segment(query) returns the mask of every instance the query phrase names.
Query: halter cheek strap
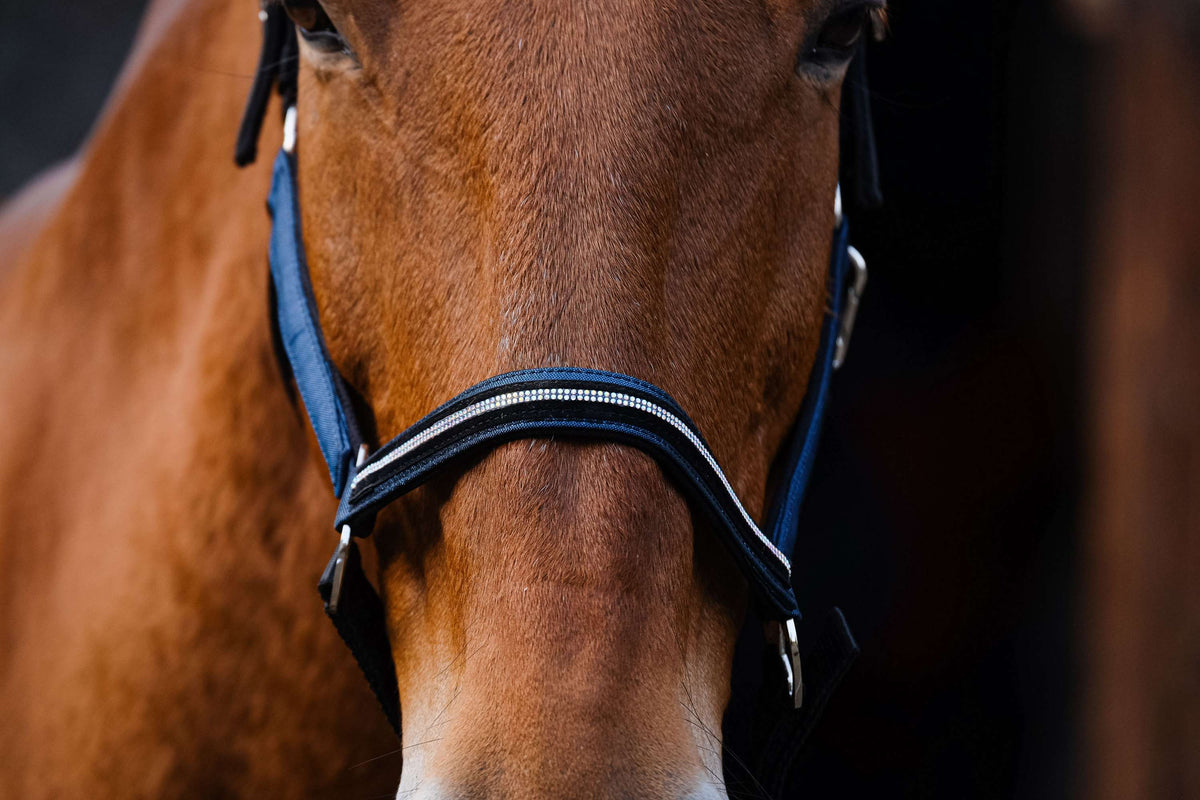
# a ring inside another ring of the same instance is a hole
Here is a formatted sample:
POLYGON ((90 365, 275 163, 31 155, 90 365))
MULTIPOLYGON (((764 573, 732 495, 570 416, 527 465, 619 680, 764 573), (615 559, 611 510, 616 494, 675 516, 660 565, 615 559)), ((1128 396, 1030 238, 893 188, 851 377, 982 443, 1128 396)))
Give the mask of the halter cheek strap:
MULTIPOLYGON (((275 321, 291 370, 328 469, 335 495, 341 496, 352 467, 352 455, 363 441, 340 373, 329 356, 317 314, 301 234, 294 169, 294 157, 285 149, 276 158, 268 205, 273 221, 269 250, 270 270, 275 302, 275 321)), ((289 111, 288 129, 294 131, 294 113, 289 111)))

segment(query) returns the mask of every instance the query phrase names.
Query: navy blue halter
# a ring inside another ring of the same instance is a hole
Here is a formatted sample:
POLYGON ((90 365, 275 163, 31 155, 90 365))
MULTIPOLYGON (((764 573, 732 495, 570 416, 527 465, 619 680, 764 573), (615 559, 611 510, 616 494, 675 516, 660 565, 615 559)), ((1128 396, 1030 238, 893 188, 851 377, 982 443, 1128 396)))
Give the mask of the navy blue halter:
MULTIPOLYGON (((498 375, 472 387, 433 411, 357 465, 353 456, 363 443, 342 378, 327 353, 309 281, 298 216, 294 156, 282 151, 276 159, 269 203, 274 222, 269 254, 279 332, 300 393, 329 470, 334 493, 342 499, 334 526, 360 537, 370 535, 374 512, 417 487, 460 456, 521 438, 568 437, 611 440, 639 448, 656 458, 698 508, 703 510, 758 594, 764 617, 783 621, 798 616, 799 610, 790 582, 789 554, 795 545, 799 510, 811 472, 832 374, 850 330, 841 324, 849 319, 861 288, 861 258, 848 243, 848 224, 840 219, 836 228, 828 281, 830 301, 805 399, 787 447, 780 485, 762 529, 748 514, 718 466, 699 429, 673 399, 662 390, 635 377, 592 369, 564 368, 527 370, 498 375), (857 285, 847 285, 853 269, 857 285)), ((339 592, 332 592, 330 602, 336 610, 339 592)))
POLYGON ((799 707, 802 686, 794 623, 800 612, 791 584, 789 556, 796 542, 799 511, 811 473, 832 375, 844 356, 865 277, 865 263, 848 242, 848 227, 838 208, 828 279, 829 304, 803 405, 783 454, 782 477, 763 528, 750 517, 717 464, 698 427, 666 392, 635 377, 593 369, 565 368, 524 370, 490 377, 437 408, 365 459, 354 456, 367 451, 342 377, 329 356, 321 330, 306 263, 298 211, 294 155, 282 150, 276 158, 269 207, 273 218, 270 257, 277 329, 340 503, 335 523, 343 536, 319 584, 327 612, 350 647, 394 727, 399 732, 398 692, 381 603, 363 574, 353 538, 371 535, 376 511, 425 482, 462 456, 517 439, 545 437, 611 440, 639 448, 654 457, 698 510, 702 510, 753 587, 761 617, 778 622, 779 648, 793 701, 799 707))
MULTIPOLYGON (((526 370, 497 375, 465 390, 368 456, 346 385, 326 347, 311 286, 300 227, 295 162, 295 59, 282 56, 295 48, 294 28, 277 6, 265 8, 262 62, 239 133, 236 158, 238 165, 252 163, 271 85, 277 84, 288 110, 284 148, 276 158, 268 204, 273 220, 269 252, 275 324, 300 395, 329 471, 334 494, 342 500, 334 522, 342 537, 318 584, 326 611, 361 668, 396 733, 400 734, 399 695, 382 603, 364 573, 354 538, 370 536, 376 512, 470 453, 478 453, 516 439, 547 437, 616 441, 652 455, 698 511, 702 511, 744 573, 755 594, 757 615, 773 626, 786 683, 787 711, 772 712, 756 741, 762 773, 774 785, 786 780, 797 754, 832 691, 859 652, 840 612, 834 609, 804 663, 814 690, 801 710, 802 688, 795 623, 800 611, 791 585, 790 558, 797 540, 799 512, 811 474, 833 372, 843 361, 866 277, 866 263, 850 244, 839 193, 827 288, 829 299, 817 355, 800 412, 780 455, 781 477, 763 526, 752 519, 720 469, 697 426, 666 392, 636 377, 592 369, 564 368, 526 370)), ((851 190, 861 206, 878 202, 878 187, 862 53, 850 66, 857 85, 865 88, 842 98, 858 131, 852 139, 865 154, 851 158, 851 190)))

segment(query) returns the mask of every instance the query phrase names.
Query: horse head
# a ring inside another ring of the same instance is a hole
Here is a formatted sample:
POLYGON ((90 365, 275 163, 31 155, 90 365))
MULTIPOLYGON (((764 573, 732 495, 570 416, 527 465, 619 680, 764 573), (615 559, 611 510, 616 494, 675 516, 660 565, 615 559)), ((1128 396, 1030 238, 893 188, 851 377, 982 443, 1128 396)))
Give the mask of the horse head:
MULTIPOLYGON (((762 519, 774 464, 805 398, 831 294, 828 266, 836 215, 840 87, 858 42, 880 11, 872 0, 800 0, 751 4, 689 2, 509 3, 451 0, 405 5, 374 0, 285 0, 282 6, 299 32, 299 75, 295 103, 296 203, 315 305, 328 349, 369 442, 386 442, 444 400, 493 375, 530 368, 583 367, 632 375, 664 389, 690 414, 750 515, 762 519)), ((710 528, 655 458, 624 444, 535 436, 460 457, 425 485, 379 510, 375 529, 379 584, 403 712, 403 798, 723 797, 721 723, 729 693, 732 654, 748 601, 748 584, 710 528)))

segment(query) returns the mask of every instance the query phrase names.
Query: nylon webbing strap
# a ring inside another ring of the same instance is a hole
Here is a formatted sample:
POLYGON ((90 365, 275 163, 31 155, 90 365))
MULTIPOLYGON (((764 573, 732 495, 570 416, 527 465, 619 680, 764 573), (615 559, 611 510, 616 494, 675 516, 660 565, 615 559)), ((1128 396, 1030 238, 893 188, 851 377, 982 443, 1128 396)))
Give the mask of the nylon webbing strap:
POLYGON ((805 699, 801 709, 790 709, 778 681, 765 683, 758 704, 758 718, 767 722, 756 733, 753 752, 757 754, 755 772, 759 781, 771 797, 784 798, 793 770, 808 738, 824 711, 833 693, 847 673, 859 654, 859 648, 840 609, 834 607, 827 614, 812 647, 802 659, 805 673, 805 699))
POLYGON ((364 573, 357 545, 352 542, 347 553, 338 606, 336 611, 330 610, 334 560, 330 561, 322 575, 318 585, 319 592, 325 603, 326 612, 340 636, 351 652, 397 736, 401 735, 399 698, 393 658, 389 641, 383 604, 364 573))
POLYGON ((615 441, 639 448, 654 457, 689 497, 711 518, 732 554, 775 618, 788 618, 799 613, 790 583, 790 566, 786 557, 761 531, 737 497, 694 423, 666 392, 637 379, 615 373, 583 369, 562 368, 520 371, 495 377, 473 387, 436 410, 374 454, 361 467, 344 496, 335 525, 358 530, 357 521, 415 488, 460 456, 519 438, 567 437, 615 441))
POLYGON ((844 221, 837 227, 831 258, 829 283, 830 311, 822 328, 817 357, 808 383, 804 401, 786 451, 786 461, 781 474, 784 478, 779 487, 767 518, 767 529, 776 547, 784 553, 793 553, 799 529, 799 514, 815 460, 831 382, 836 344, 850 266, 848 225, 844 221))
POLYGON ((281 4, 267 3, 262 6, 263 26, 260 56, 238 133, 235 148, 235 162, 240 168, 256 161, 259 140, 272 89, 278 86, 286 107, 295 94, 298 53, 295 29, 281 4))
POLYGON ((276 301, 276 318, 281 340, 312 427, 328 467, 335 495, 341 496, 351 463, 351 454, 361 441, 340 375, 329 357, 319 322, 301 237, 293 158, 282 150, 275 160, 272 187, 268 202, 273 221, 269 252, 271 275, 276 301))
POLYGON ((847 192, 851 205, 858 209, 875 209, 883 203, 867 73, 867 47, 863 41, 849 67, 843 85, 841 114, 840 141, 841 156, 840 161, 842 186, 847 192))

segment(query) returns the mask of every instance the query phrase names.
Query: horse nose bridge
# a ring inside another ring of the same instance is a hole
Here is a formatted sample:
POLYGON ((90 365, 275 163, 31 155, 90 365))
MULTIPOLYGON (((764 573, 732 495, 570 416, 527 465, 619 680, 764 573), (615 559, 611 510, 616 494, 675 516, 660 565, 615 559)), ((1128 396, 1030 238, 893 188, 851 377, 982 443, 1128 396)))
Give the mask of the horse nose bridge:
POLYGON ((580 577, 595 586, 611 583, 614 590, 642 589, 654 582, 648 573, 670 571, 685 567, 691 556, 691 520, 687 504, 652 457, 635 448, 616 443, 574 441, 561 439, 534 439, 506 444, 488 459, 479 481, 484 497, 505 499, 491 507, 508 511, 508 519, 495 521, 500 530, 507 529, 517 548, 531 548, 534 564, 541 558, 569 557, 580 577))
POLYGON ((711 737, 699 742, 697 730, 718 731, 728 678, 724 648, 715 645, 723 616, 708 606, 694 580, 691 520, 688 506, 655 461, 641 451, 616 444, 530 438, 501 445, 461 476, 440 514, 443 543, 435 560, 455 567, 430 570, 428 589, 432 611, 463 639, 444 652, 417 633, 398 661, 405 696, 405 740, 422 743, 405 762, 403 798, 723 798, 709 783, 721 768, 705 754, 721 750, 711 737))
MULTIPOLYGON (((695 617, 701 602, 695 580, 693 535, 688 505, 651 458, 637 450, 612 443, 530 440, 500 446, 465 477, 442 515, 447 546, 472 580, 463 590, 458 613, 486 646, 469 670, 493 658, 498 666, 479 689, 488 694, 525 681, 540 688, 542 707, 556 707, 560 718, 581 723, 616 697, 633 691, 627 685, 631 669, 654 688, 639 697, 667 713, 675 711, 673 696, 684 667, 679 645, 679 621, 695 617)), ((531 698, 518 692, 507 705, 519 708, 531 698)), ((615 725, 613 719, 601 718, 595 731, 615 725)))
POLYGON ((648 374, 659 358, 671 321, 680 316, 665 305, 675 288, 667 286, 677 248, 672 176, 666 159, 648 158, 655 166, 636 167, 637 160, 624 153, 621 145, 595 145, 604 152, 580 156, 587 163, 564 166, 549 163, 544 170, 553 176, 519 197, 497 214, 490 270, 494 280, 501 353, 514 367, 570 364, 609 365, 629 374, 648 374))

